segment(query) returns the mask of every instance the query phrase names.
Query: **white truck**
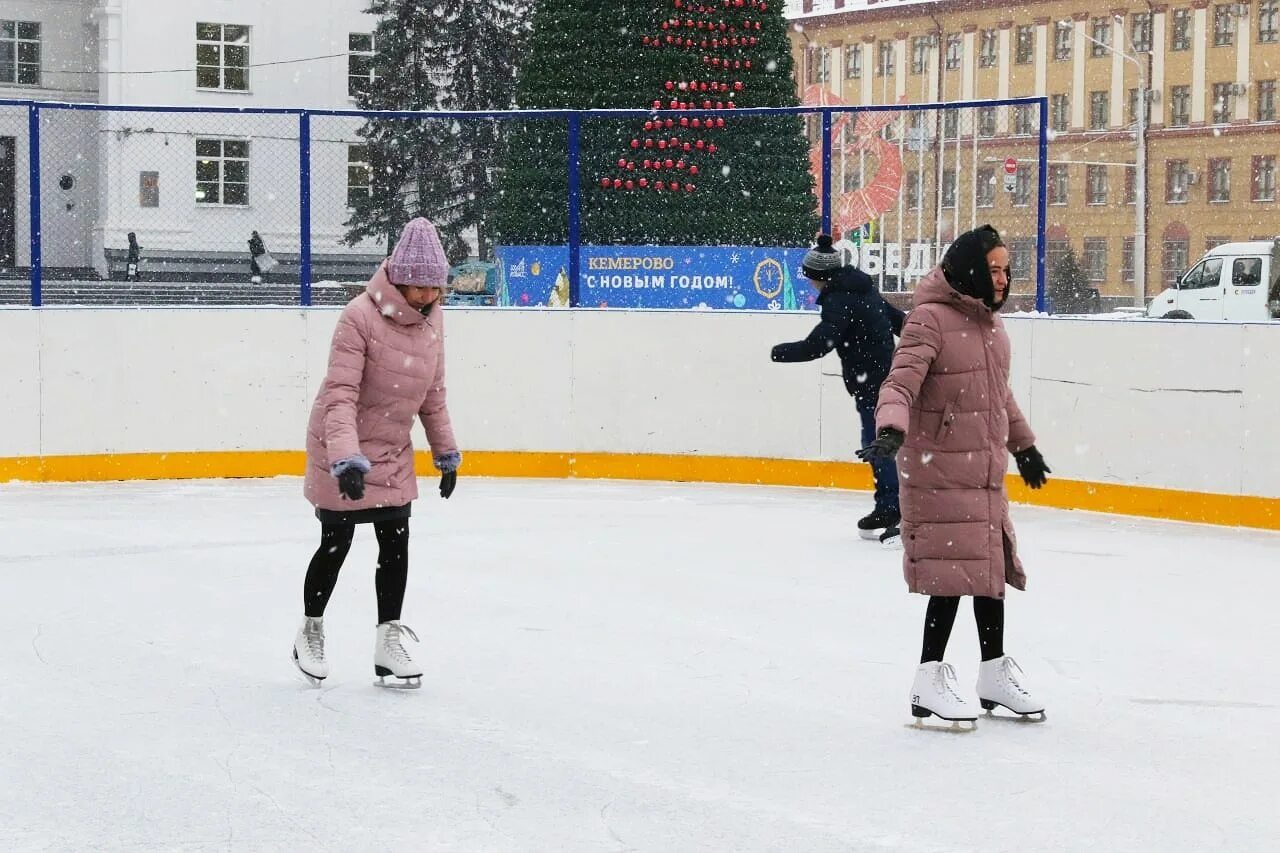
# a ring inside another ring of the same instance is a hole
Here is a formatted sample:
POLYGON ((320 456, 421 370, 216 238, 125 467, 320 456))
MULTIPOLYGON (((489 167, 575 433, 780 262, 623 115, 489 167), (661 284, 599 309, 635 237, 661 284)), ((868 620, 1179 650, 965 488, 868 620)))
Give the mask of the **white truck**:
POLYGON ((1169 319, 1222 320, 1237 322, 1265 322, 1280 318, 1280 236, 1274 240, 1226 243, 1209 250, 1199 261, 1179 277, 1174 286, 1161 292, 1148 305, 1146 317, 1169 319))

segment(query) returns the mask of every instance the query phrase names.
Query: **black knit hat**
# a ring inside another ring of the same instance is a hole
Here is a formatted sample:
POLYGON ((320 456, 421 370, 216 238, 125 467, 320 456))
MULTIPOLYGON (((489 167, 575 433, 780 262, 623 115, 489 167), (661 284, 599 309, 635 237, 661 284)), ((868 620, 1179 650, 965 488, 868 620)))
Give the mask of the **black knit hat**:
POLYGON ((806 254, 802 264, 802 271, 807 278, 818 281, 831 281, 834 277, 836 272, 842 265, 840 254, 835 250, 831 235, 823 234, 817 238, 817 245, 806 254))
POLYGON ((987 258, 988 253, 1004 244, 997 230, 989 224, 959 235, 944 254, 941 265, 949 283, 958 292, 978 299, 995 311, 1003 304, 1004 298, 997 304, 994 298, 994 287, 987 258))

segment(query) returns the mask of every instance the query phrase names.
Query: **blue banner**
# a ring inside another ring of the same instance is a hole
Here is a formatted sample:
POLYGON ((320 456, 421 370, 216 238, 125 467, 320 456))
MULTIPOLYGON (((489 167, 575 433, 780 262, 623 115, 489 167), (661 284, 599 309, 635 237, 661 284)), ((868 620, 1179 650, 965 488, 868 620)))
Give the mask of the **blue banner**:
MULTIPOLYGON (((582 246, 580 261, 580 307, 727 310, 793 310, 814 308, 816 293, 799 273, 806 248, 663 246, 582 246)), ((567 307, 569 303, 569 252, 567 246, 504 246, 496 249, 499 274, 497 301, 498 305, 567 307)))

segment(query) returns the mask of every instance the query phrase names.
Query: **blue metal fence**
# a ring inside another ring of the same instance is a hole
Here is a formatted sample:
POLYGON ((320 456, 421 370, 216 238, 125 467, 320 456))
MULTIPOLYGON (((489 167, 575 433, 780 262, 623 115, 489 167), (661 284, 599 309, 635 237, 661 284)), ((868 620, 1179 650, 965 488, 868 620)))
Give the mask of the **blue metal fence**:
MULTIPOLYGON (((984 132, 985 110, 1034 109, 1039 133, 1017 144, 1034 148, 1035 156, 1018 159, 1036 169, 1034 217, 1015 208, 996 225, 1005 231, 1010 217, 1019 219, 1013 230, 1025 243, 1034 238, 1035 307, 1045 310, 1045 225, 1047 194, 1047 98, 1014 99, 913 105, 839 106, 810 106, 791 108, 743 108, 734 110, 734 116, 799 115, 816 122, 810 137, 820 147, 817 206, 823 231, 830 234, 835 221, 834 198, 863 188, 865 161, 856 165, 858 187, 850 191, 845 154, 849 130, 841 130, 841 187, 833 187, 837 139, 832 131, 837 115, 856 119, 862 115, 892 114, 878 134, 898 145, 900 170, 909 151, 915 153, 917 189, 914 196, 900 174, 896 213, 882 211, 881 229, 887 219, 896 222, 900 255, 908 210, 916 210, 917 240, 925 240, 938 254, 949 239, 941 227, 927 235, 920 209, 925 203, 918 189, 930 185, 936 196, 937 225, 941 226, 947 188, 945 161, 954 146, 953 168, 950 173, 950 236, 962 229, 959 195, 963 176, 968 176, 972 189, 971 223, 978 208, 995 208, 993 183, 994 167, 979 167, 979 150, 986 154, 1010 151, 1009 135, 984 132), (923 150, 925 121, 910 118, 932 116, 936 127, 944 127, 943 112, 956 117, 952 135, 937 134, 929 151, 923 150), (961 160, 962 146, 969 144, 972 153, 967 165, 961 160)), ((568 306, 582 305, 582 245, 580 140, 584 120, 639 120, 682 116, 678 110, 515 110, 484 112, 412 112, 212 107, 79 104, 0 99, 0 110, 26 110, 29 205, 28 225, 30 305, 40 307, 47 260, 43 223, 47 177, 42 162, 49 153, 42 140, 44 122, 59 112, 217 117, 242 122, 252 139, 255 117, 287 117, 296 121, 297 167, 297 300, 303 306, 312 305, 316 255, 313 215, 315 200, 314 119, 445 119, 457 122, 481 120, 505 122, 538 118, 567 124, 569 149, 563 153, 568 177, 568 251, 567 256, 568 306)), ((154 132, 153 128, 114 130, 106 124, 96 130, 104 140, 112 133, 154 132)), ((904 260, 899 258, 893 286, 902 289, 904 260)), ((869 234, 877 231, 874 223, 863 226, 869 234)), ((97 207, 111 206, 108 198, 97 207)), ((282 141, 278 130, 272 139, 282 141)))

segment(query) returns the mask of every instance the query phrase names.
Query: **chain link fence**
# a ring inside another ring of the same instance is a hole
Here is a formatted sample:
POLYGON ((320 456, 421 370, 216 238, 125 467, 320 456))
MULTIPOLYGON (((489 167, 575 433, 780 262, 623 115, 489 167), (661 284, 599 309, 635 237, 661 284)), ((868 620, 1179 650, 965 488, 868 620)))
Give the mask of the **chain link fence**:
POLYGON ((1043 101, 1023 99, 999 103, 746 110, 562 111, 451 115, 254 109, 224 110, 0 103, 0 208, 12 212, 0 219, 0 300, 12 304, 342 304, 362 287, 409 217, 426 214, 438 224, 454 265, 450 302, 483 305, 800 309, 812 306, 812 293, 798 276, 799 260, 819 228, 837 235, 839 248, 901 303, 958 232, 988 222, 1000 229, 1011 251, 1014 308, 1043 308, 1043 101), (461 187, 489 183, 492 192, 476 194, 461 187), (447 163, 448 169, 417 169, 421 162, 447 163))

